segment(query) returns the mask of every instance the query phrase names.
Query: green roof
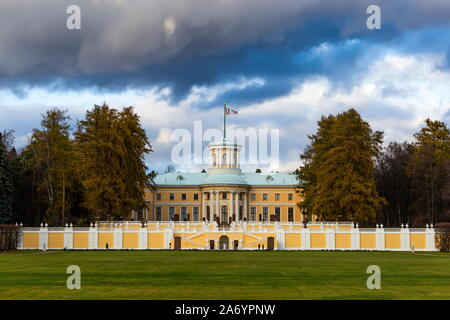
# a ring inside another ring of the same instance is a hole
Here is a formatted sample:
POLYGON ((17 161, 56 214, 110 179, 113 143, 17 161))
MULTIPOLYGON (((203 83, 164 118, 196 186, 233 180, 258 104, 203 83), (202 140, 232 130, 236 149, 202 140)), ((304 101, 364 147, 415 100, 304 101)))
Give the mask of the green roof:
POLYGON ((297 185, 298 181, 296 175, 284 173, 274 173, 270 174, 254 173, 230 174, 219 174, 197 173, 180 173, 177 172, 173 173, 158 174, 154 180, 156 185, 178 185, 183 186, 215 184, 221 184, 263 186, 284 186, 282 185, 290 186, 297 185))

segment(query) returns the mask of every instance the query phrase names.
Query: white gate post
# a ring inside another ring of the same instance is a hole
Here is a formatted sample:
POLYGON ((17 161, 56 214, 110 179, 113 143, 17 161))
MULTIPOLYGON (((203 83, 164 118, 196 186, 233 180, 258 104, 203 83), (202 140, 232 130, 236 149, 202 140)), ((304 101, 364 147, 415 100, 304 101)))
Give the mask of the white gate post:
POLYGON ((436 251, 435 236, 435 231, 432 224, 431 224, 430 228, 427 223, 426 228, 426 250, 429 251, 436 251))
POLYGON ((113 235, 114 249, 122 249, 122 245, 123 241, 122 242, 123 234, 122 226, 123 225, 119 224, 114 227, 113 235))
POLYGON ((301 249, 304 250, 309 250, 310 248, 310 233, 309 228, 303 228, 301 231, 301 249))
POLYGON ((356 224, 356 227, 353 227, 351 233, 351 249, 354 250, 360 250, 360 232, 358 224, 356 224))
POLYGON ((284 250, 285 248, 285 231, 281 228, 277 230, 276 235, 277 246, 277 250, 284 250))
POLYGON ((408 226, 408 224, 404 225, 406 226, 404 228, 402 223, 401 234, 401 250, 404 251, 409 251, 410 249, 410 234, 408 226))
POLYGON ((145 222, 144 225, 139 228, 138 233, 138 248, 141 249, 147 249, 148 239, 148 234, 147 225, 145 222))
POLYGON ((98 249, 98 228, 97 230, 95 223, 94 226, 91 222, 88 235, 88 248, 91 249, 98 249))
POLYGON ((329 250, 334 250, 335 248, 335 232, 334 228, 326 228, 326 232, 325 230, 326 236, 326 249, 329 250))
POLYGON ((379 227, 377 223, 376 228, 376 249, 382 251, 386 250, 385 249, 385 236, 384 229, 382 223, 379 227))
POLYGON ((41 222, 39 233, 39 249, 43 250, 47 250, 48 248, 48 225, 46 222, 45 227, 41 222))
POLYGON ((64 247, 67 249, 73 249, 73 226, 71 222, 70 227, 66 222, 64 232, 64 247))

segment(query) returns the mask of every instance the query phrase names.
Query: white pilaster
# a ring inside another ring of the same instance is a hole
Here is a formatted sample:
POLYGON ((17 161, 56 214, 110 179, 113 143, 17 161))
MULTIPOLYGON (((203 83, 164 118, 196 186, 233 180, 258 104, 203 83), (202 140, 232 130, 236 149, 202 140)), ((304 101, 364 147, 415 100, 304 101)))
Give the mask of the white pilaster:
POLYGON ((436 251, 435 238, 435 232, 432 224, 430 228, 427 223, 426 233, 425 238, 426 236, 426 250, 431 251, 436 251))
POLYGON ((48 225, 46 222, 45 226, 41 223, 40 229, 39 232, 39 249, 43 250, 47 250, 48 248, 48 225))
POLYGON ((385 234, 384 229, 382 223, 379 227, 377 224, 376 235, 376 249, 379 250, 384 251, 385 249, 385 234))
POLYGON ((334 250, 335 248, 335 229, 333 228, 326 228, 326 249, 329 250, 334 250))
MULTIPOLYGON (((172 243, 174 239, 173 236, 173 230, 172 228, 168 228, 164 230, 164 249, 169 249, 169 245, 171 241, 172 243)), ((173 243, 172 249, 174 248, 174 244, 173 243)))
POLYGON ((301 232, 301 249, 305 250, 309 250, 310 248, 310 232, 308 228, 303 228, 301 232))
POLYGON ((147 243, 148 245, 148 232, 146 222, 138 231, 138 248, 141 249, 146 249, 148 248, 147 243))
POLYGON ((123 241, 122 242, 123 236, 122 226, 120 224, 114 228, 113 235, 114 249, 122 249, 122 245, 123 241))
POLYGON ((410 249, 410 234, 408 226, 408 224, 407 223, 405 227, 402 226, 400 233, 401 233, 400 238, 401 236, 401 250, 405 251, 409 251, 410 249))
POLYGON ((67 249, 73 249, 73 226, 71 223, 69 227, 67 223, 66 223, 64 231, 64 247, 67 249))
POLYGON ((355 228, 352 228, 351 235, 351 249, 354 250, 359 250, 360 248, 360 233, 358 225, 357 224, 355 228))
POLYGON ((88 238, 88 248, 91 249, 98 249, 98 230, 95 225, 92 225, 92 222, 89 229, 88 238))
POLYGON ((206 194, 204 191, 202 194, 202 207, 200 221, 204 221, 203 220, 204 217, 206 221, 206 194))
POLYGON ((285 231, 281 228, 279 228, 276 233, 276 235, 275 239, 277 242, 277 250, 284 250, 285 248, 285 231))

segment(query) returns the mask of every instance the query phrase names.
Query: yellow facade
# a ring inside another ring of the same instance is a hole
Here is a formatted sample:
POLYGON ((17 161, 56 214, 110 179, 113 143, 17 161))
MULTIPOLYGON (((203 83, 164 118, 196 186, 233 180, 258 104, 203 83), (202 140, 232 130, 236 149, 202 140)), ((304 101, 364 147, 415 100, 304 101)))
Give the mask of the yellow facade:
POLYGON ((361 249, 376 249, 376 234, 374 233, 362 233, 360 236, 360 245, 361 249))
POLYGON ((400 235, 399 233, 386 233, 385 238, 385 244, 386 248, 395 249, 399 249, 401 248, 400 235))
POLYGON ((106 249, 106 244, 108 244, 108 248, 111 249, 115 248, 114 247, 114 237, 113 232, 100 232, 98 235, 98 248, 104 249, 105 247, 106 249))
POLYGON ((138 247, 138 233, 136 232, 124 232, 123 235, 123 247, 129 249, 137 249, 138 247))
POLYGON ((73 235, 73 248, 76 249, 86 249, 90 246, 87 245, 89 244, 88 239, 88 233, 86 232, 75 232, 73 235))
POLYGON ((347 249, 351 248, 351 234, 349 233, 336 233, 335 236, 335 248, 338 249, 347 249))

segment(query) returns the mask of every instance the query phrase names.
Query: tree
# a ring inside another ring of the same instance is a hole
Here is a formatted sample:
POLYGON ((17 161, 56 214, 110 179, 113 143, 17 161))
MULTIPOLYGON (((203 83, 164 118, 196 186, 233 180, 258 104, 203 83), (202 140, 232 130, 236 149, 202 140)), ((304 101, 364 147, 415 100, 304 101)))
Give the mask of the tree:
POLYGON ((10 162, 8 159, 8 133, 0 133, 0 224, 12 223, 13 217, 14 217, 13 210, 13 198, 14 186, 13 181, 12 170, 10 162))
POLYGON ((318 123, 318 129, 315 135, 309 136, 311 143, 301 156, 303 163, 298 172, 300 182, 299 186, 303 199, 300 205, 303 211, 308 215, 313 214, 318 216, 322 219, 333 220, 351 220, 361 223, 368 223, 374 220, 377 213, 386 201, 377 194, 374 172, 374 160, 380 153, 383 136, 382 132, 373 132, 368 123, 362 120, 357 111, 353 109, 349 110, 337 115, 323 116, 318 123))
POLYGON ((68 195, 68 191, 72 182, 73 175, 71 163, 72 157, 72 145, 69 136, 70 124, 67 122, 71 119, 66 115, 67 111, 54 108, 46 112, 41 121, 41 129, 34 129, 27 147, 31 153, 28 166, 35 172, 36 176, 35 180, 38 193, 42 195, 40 198, 44 203, 46 208, 44 215, 47 222, 58 224, 63 223, 66 219, 66 212, 70 207, 71 201, 68 195))
POLYGON ((95 105, 91 111, 87 111, 85 120, 79 121, 75 137, 76 171, 83 189, 84 197, 83 206, 89 210, 95 219, 129 217, 132 210, 137 210, 145 206, 144 197, 144 188, 152 187, 152 175, 146 173, 147 169, 144 160, 145 155, 152 151, 150 143, 144 130, 141 126, 139 116, 135 114, 132 107, 125 108, 120 112, 105 104, 101 106, 95 105))
POLYGON ((410 219, 411 209, 411 178, 408 174, 407 169, 412 157, 413 149, 412 144, 391 142, 379 158, 377 162, 376 173, 377 189, 380 195, 387 200, 387 204, 382 210, 380 219, 385 226, 399 226, 403 223, 411 223, 410 219))
POLYGON ((412 182, 413 202, 412 200, 413 212, 413 223, 430 223, 443 222, 450 218, 450 131, 443 122, 426 119, 424 128, 414 135, 415 139, 412 158, 407 170, 412 182))

